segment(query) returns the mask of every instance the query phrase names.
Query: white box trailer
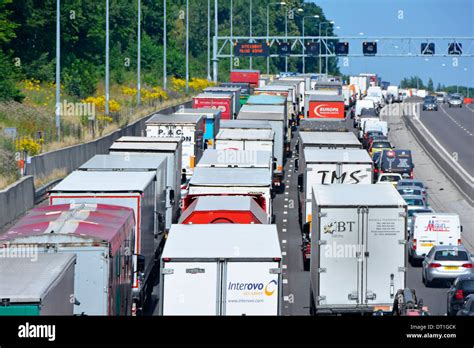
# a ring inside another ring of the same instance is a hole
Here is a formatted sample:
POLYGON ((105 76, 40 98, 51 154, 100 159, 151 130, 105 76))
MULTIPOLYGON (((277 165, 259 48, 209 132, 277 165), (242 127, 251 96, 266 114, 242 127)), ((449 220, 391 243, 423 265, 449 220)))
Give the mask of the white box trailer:
POLYGON ((265 168, 272 172, 274 167, 273 160, 271 152, 267 151, 236 150, 225 150, 207 149, 204 153, 197 165, 197 167, 210 168, 265 168))
POLYGON ((152 156, 156 155, 161 157, 162 153, 168 157, 166 174, 167 176, 166 182, 167 187, 171 187, 174 192, 174 200, 171 209, 167 207, 166 218, 167 223, 166 227, 168 231, 172 223, 177 222, 180 214, 181 190, 181 185, 184 178, 180 175, 182 168, 182 138, 178 137, 172 138, 158 138, 142 137, 124 136, 115 141, 109 149, 110 155, 136 155, 140 156, 147 155, 152 156))
POLYGON ((226 128, 233 129, 263 129, 272 130, 272 128, 269 122, 268 121, 250 120, 239 120, 235 119, 237 120, 222 120, 221 123, 220 128, 223 129, 228 129, 226 128))
MULTIPOLYGON (((70 300, 74 290, 74 277, 76 256, 72 254, 32 254, 31 257, 5 256, 1 257, 0 266, 0 316, 69 316, 73 315, 73 304, 70 300)), ((1 250, 6 253, 6 249, 1 250)))
POLYGON ((167 225, 171 226, 172 221, 166 221, 167 211, 173 208, 174 200, 174 191, 172 187, 168 187, 166 182, 167 158, 166 154, 157 154, 153 156, 145 155, 113 154, 115 155, 96 155, 80 167, 78 171, 119 172, 155 172, 155 185, 156 199, 155 216, 158 222, 164 224, 164 226, 159 226, 158 229, 168 231, 167 225))
POLYGON ((259 315, 272 316, 281 314, 282 302, 282 277, 281 252, 276 225, 248 224, 226 224, 224 229, 220 223, 208 225, 173 225, 161 259, 160 275, 161 292, 159 308, 160 315, 259 315))
POLYGON ((316 184, 371 184, 373 179, 373 164, 372 160, 366 151, 361 149, 321 149, 309 148, 303 150, 300 159, 295 168, 298 172, 299 203, 300 221, 304 231, 310 226, 304 227, 312 221, 312 187, 316 184))
POLYGON ((146 131, 147 137, 180 137, 183 139, 182 148, 182 173, 186 172, 188 179, 192 174, 194 166, 199 160, 204 149, 204 126, 205 118, 200 115, 182 115, 178 114, 166 115, 156 114, 149 119, 146 123, 146 131))
POLYGON ((312 251, 310 270, 310 309, 312 314, 334 313, 391 311, 397 290, 406 288, 406 232, 407 204, 392 185, 313 185, 313 216, 311 246, 312 251))
POLYGON ((10 249, 20 250, 24 247, 38 255, 65 254, 75 254, 77 257, 75 269, 73 290, 68 292, 67 301, 74 303, 74 315, 94 315, 127 316, 132 314, 132 278, 134 270, 133 263, 135 231, 135 220, 133 210, 129 208, 120 206, 99 204, 63 204, 51 206, 39 207, 32 210, 4 234, 0 236, 0 243, 6 243, 10 249))
POLYGON ((272 153, 274 157, 274 140, 275 134, 273 130, 265 130, 267 129, 258 130, 248 129, 250 130, 232 129, 222 129, 216 137, 216 149, 219 150, 231 149, 236 150, 254 150, 267 151, 272 153))
POLYGON ((297 152, 299 153, 305 149, 309 148, 330 149, 362 149, 362 145, 353 132, 331 132, 309 131, 300 131, 299 134, 296 146, 297 152))
POLYGON ((155 257, 159 256, 165 230, 159 230, 155 215, 156 207, 155 172, 108 172, 74 171, 64 179, 50 191, 50 205, 87 203, 115 205, 133 208, 136 219, 135 225, 136 235, 134 249, 137 254, 143 255, 145 264, 144 270, 141 274, 134 273, 132 290, 138 309, 151 293, 154 279, 155 257))
POLYGON ((272 179, 271 172, 266 168, 211 168, 197 167, 190 181, 188 195, 184 198, 183 211, 187 208, 197 196, 214 195, 250 196, 255 198, 257 202, 267 214, 268 222, 270 224, 273 218, 272 196, 271 192, 272 186, 272 179))
POLYGON ((291 134, 289 134, 290 129, 286 127, 284 109, 282 106, 268 105, 244 105, 236 119, 251 120, 265 120, 269 122, 272 127, 275 136, 274 141, 274 151, 273 153, 277 161, 277 166, 275 173, 280 184, 283 179, 284 172, 283 168, 284 168, 286 149, 290 147, 291 134))

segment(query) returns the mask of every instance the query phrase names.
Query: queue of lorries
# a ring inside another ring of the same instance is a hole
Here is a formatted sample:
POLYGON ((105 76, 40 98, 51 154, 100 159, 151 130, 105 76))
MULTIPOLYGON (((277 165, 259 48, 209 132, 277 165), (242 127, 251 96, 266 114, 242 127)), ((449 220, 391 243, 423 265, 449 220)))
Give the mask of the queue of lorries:
POLYGON ((415 262, 429 253, 435 260, 422 268, 428 285, 437 279, 448 279, 450 275, 472 272, 465 262, 457 266, 449 264, 449 258, 461 243, 461 229, 458 215, 435 213, 429 209, 426 187, 415 179, 410 150, 393 148, 389 141, 387 123, 379 119, 378 112, 387 101, 372 73, 364 76, 367 89, 342 85, 338 78, 314 74, 264 76, 253 70, 231 71, 229 82, 207 89, 193 98, 193 108, 180 110, 170 115, 153 114, 146 122, 145 136, 127 136, 114 141, 107 155, 96 155, 54 187, 49 194, 49 206, 35 208, 0 237, 3 252, 24 252, 42 262, 35 264, 12 257, 0 264, 0 278, 10 286, 0 288, 0 315, 73 315, 142 315, 155 286, 159 286, 158 311, 159 315, 281 315, 283 301, 282 256, 273 206, 273 197, 284 192, 285 160, 292 154, 291 139, 297 136, 294 169, 298 176, 299 217, 301 228, 303 265, 310 279, 310 313, 315 314, 391 312, 398 290, 406 287, 407 260, 415 262), (439 251, 444 263, 437 268, 438 273, 424 271, 438 263, 432 247, 449 247, 439 251), (23 286, 25 276, 32 280, 27 286, 23 286))

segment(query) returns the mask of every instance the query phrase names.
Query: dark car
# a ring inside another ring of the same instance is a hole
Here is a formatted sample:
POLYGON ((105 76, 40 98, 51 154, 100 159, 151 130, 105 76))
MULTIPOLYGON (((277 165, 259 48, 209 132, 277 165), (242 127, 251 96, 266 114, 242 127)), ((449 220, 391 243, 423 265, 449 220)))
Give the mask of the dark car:
POLYGON ((468 295, 465 300, 463 305, 459 311, 457 312, 457 316, 474 316, 474 295, 468 295))
POLYGON ((374 176, 378 177, 379 174, 386 173, 396 173, 401 174, 403 178, 409 178, 413 179, 414 175, 414 169, 415 165, 413 164, 411 152, 410 150, 398 149, 391 150, 383 150, 377 167, 374 171, 374 176))
POLYGON ((382 133, 384 132, 376 130, 378 131, 369 131, 365 133, 364 134, 362 138, 362 144, 365 149, 366 149, 369 147, 371 139, 375 138, 376 137, 381 137, 385 135, 382 133))
POLYGON ((447 296, 447 314, 452 316, 456 315, 463 305, 468 295, 474 294, 474 274, 466 274, 458 276, 448 291, 447 296))
POLYGON ((426 110, 433 110, 437 111, 438 109, 438 102, 435 96, 428 96, 424 98, 423 107, 421 108, 425 111, 426 110))

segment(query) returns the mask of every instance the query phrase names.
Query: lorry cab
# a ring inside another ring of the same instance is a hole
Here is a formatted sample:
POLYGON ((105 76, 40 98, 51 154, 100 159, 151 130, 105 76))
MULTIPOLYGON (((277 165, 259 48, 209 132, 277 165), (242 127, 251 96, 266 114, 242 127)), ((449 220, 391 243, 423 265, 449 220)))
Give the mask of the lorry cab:
POLYGON ((446 245, 461 245, 461 237, 462 227, 460 221, 459 215, 450 213, 416 213, 412 216, 409 238, 409 259, 412 264, 420 263, 429 252, 433 246, 446 245))

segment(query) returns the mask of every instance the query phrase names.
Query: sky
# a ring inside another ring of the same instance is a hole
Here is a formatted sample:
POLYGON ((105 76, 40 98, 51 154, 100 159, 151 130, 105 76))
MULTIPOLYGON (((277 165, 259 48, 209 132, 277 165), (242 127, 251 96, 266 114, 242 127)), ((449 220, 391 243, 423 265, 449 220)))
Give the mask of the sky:
MULTIPOLYGON (((315 0, 310 0, 322 8, 327 19, 335 21, 335 27, 341 27, 335 30, 335 34, 339 36, 357 36, 362 33, 366 36, 389 36, 418 37, 422 36, 474 37, 474 0, 315 0)), ((340 66, 341 72, 345 74, 357 74, 365 72, 375 72, 385 80, 397 85, 402 78, 416 75, 420 76, 425 84, 431 76, 435 87, 440 83, 446 85, 458 85, 474 87, 474 57, 459 57, 458 66, 453 66, 453 61, 451 57, 428 57, 427 61, 422 57, 359 57, 349 57, 348 67, 340 66)), ((391 53, 400 52, 400 44, 384 41, 384 49, 391 49, 391 53), (392 46, 399 45, 399 50, 392 46)), ((470 53, 474 55, 474 40, 464 41, 463 48, 466 52, 469 46, 470 53)), ((437 42, 436 53, 443 51, 447 45, 448 41, 437 42)), ((352 49, 360 54, 361 48, 352 46, 361 45, 361 41, 349 41, 352 49)), ((379 40, 379 52, 383 49, 379 40)))

